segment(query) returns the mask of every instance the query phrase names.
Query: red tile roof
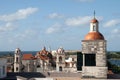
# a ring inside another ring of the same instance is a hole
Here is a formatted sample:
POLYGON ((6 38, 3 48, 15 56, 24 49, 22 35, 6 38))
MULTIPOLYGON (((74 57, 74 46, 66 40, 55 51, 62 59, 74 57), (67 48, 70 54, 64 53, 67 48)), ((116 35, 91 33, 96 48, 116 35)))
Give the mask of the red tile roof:
POLYGON ((43 56, 41 55, 39 56, 41 60, 47 60, 50 59, 46 56, 43 56))
POLYGON ((23 54, 22 60, 30 60, 34 58, 35 57, 31 54, 23 54))

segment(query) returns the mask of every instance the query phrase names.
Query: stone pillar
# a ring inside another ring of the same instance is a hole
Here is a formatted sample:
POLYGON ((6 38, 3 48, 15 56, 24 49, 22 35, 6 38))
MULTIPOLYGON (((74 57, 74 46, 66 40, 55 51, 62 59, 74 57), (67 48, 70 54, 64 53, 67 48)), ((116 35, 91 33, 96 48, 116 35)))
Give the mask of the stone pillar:
POLYGON ((85 66, 85 54, 83 54, 83 66, 85 66))

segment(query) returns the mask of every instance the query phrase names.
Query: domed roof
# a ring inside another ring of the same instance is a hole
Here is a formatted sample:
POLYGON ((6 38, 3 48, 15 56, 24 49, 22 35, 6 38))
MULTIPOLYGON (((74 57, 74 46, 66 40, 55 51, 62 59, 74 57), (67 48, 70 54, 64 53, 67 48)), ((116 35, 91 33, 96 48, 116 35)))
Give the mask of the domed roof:
POLYGON ((98 23, 98 20, 95 18, 91 20, 91 23, 98 23))
POLYGON ((84 41, 85 40, 104 40, 104 36, 99 32, 89 32, 85 37, 84 41))

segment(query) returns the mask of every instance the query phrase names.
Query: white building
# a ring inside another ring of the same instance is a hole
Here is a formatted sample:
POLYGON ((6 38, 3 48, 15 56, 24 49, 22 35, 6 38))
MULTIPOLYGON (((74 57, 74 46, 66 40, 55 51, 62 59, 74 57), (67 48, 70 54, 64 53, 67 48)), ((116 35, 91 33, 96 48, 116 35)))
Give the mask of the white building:
POLYGON ((7 70, 6 72, 7 68, 6 70, 7 66, 6 68, 7 64, 7 59, 1 58, 0 59, 0 78, 3 78, 7 76, 7 70))
POLYGON ((21 51, 18 47, 15 51, 14 58, 14 72, 21 72, 22 62, 21 60, 22 56, 21 51))

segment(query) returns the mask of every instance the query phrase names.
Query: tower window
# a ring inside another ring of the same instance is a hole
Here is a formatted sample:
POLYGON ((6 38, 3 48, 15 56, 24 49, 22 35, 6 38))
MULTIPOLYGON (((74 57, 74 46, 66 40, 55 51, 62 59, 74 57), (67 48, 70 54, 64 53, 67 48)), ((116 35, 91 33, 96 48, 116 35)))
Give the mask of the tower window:
POLYGON ((93 25, 93 31, 96 31, 96 27, 97 26, 93 25))
POLYGON ((16 71, 18 71, 18 67, 16 67, 16 71))
POLYGON ((85 66, 96 66, 96 63, 95 54, 85 54, 85 66))
POLYGON ((18 57, 16 57, 16 62, 18 62, 18 57))
POLYGON ((60 64, 62 61, 62 57, 60 55, 59 60, 60 64))

